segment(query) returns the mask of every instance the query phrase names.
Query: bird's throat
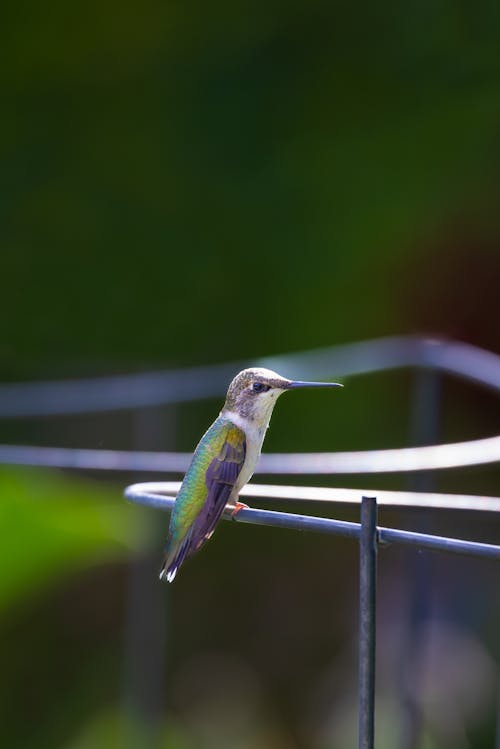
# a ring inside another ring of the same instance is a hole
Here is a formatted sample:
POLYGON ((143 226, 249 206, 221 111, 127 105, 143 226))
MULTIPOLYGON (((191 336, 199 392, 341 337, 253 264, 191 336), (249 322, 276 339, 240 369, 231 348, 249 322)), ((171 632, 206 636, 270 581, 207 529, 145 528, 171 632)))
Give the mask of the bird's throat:
POLYGON ((228 419, 244 432, 248 440, 257 444, 260 450, 265 434, 269 424, 271 412, 265 421, 240 414, 240 412, 225 410, 220 413, 221 417, 228 419))

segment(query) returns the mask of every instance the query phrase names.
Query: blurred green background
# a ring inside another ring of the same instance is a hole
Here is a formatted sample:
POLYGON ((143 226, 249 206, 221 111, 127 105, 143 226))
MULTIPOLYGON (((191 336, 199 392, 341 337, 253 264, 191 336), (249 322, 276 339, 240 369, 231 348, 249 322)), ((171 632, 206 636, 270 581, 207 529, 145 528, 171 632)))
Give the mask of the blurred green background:
MULTIPOLYGON (((106 374, 246 359, 396 333, 425 333, 461 339, 500 353, 499 299, 500 279, 500 4, 493 2, 348 3, 344 2, 234 3, 35 3, 29 0, 2 8, 0 241, 2 264, 0 375, 4 382, 106 374)), ((350 542, 241 526, 224 527, 168 592, 154 583, 168 518, 126 505, 120 497, 125 484, 152 476, 80 475, 8 468, 0 471, 3 540, 0 549, 1 744, 13 748, 89 749, 161 746, 167 749, 342 749, 355 745, 357 550, 350 542)), ((493 746, 495 731, 495 670, 499 655, 500 604, 494 568, 484 562, 423 555, 431 567, 428 609, 415 616, 410 599, 415 554, 388 549, 380 559, 378 738, 384 749, 403 746, 405 696, 423 712, 420 748, 493 746), (417 641, 411 635, 414 618, 420 622, 417 641)), ((325 393, 296 395, 280 402, 264 448, 269 451, 362 449, 403 446, 411 442, 411 373, 393 373, 351 380, 334 401, 325 393)), ((218 400, 140 412, 2 422, 2 442, 102 448, 191 449, 221 405, 218 400)), ((439 439, 445 442, 497 433, 500 411, 496 396, 444 378, 439 439)), ((428 530, 499 542, 499 522, 433 512, 428 530)), ((476 468, 438 476, 438 489, 498 495, 498 468, 476 468)), ((418 516, 383 512, 383 522, 411 526, 418 516)), ((377 485, 405 489, 407 478, 378 477, 377 485)), ((374 485, 373 478, 340 478, 341 486, 374 485)))

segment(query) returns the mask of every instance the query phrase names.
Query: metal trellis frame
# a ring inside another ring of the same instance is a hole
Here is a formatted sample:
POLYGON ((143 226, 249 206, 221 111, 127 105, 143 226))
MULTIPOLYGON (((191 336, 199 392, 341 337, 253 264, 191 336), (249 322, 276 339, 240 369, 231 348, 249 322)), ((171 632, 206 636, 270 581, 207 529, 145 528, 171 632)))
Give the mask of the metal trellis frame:
MULTIPOLYGON (((358 695, 358 749, 374 749, 375 694, 375 664, 376 642, 375 628, 376 610, 376 561, 378 548, 390 544, 400 544, 449 553, 455 553, 500 561, 500 546, 472 541, 377 526, 377 498, 362 496, 358 493, 358 501, 361 507, 360 523, 356 523, 315 516, 294 514, 263 509, 247 508, 240 510, 236 516, 226 513, 225 518, 239 522, 305 531, 319 532, 358 540, 360 553, 359 600, 359 627, 358 656, 359 660, 358 695)), ((126 498, 132 502, 154 508, 168 511, 172 509, 179 486, 178 482, 148 482, 129 486, 125 491, 126 498)), ((270 487, 253 485, 252 496, 265 497, 270 487)), ((427 496, 422 492, 422 501, 427 496)))
MULTIPOLYGON (((233 519, 239 522, 305 531, 311 531, 357 539, 361 539, 361 524, 310 515, 302 515, 272 510, 248 507, 239 511, 233 519)), ((378 527, 377 532, 377 545, 396 544, 500 560, 500 545, 491 544, 383 527, 378 527)), ((158 509, 171 511, 179 486, 179 482, 147 482, 130 485, 125 491, 125 496, 129 501, 158 509)), ((252 484, 253 491, 249 492, 244 489, 239 493, 243 497, 248 496, 266 498, 273 487, 252 484)), ((342 490, 337 490, 339 494, 338 503, 352 503, 352 497, 342 500, 342 490)), ((357 494, 359 502, 364 493, 358 490, 345 490, 357 494)), ((287 487, 278 487, 286 490, 279 493, 285 498, 287 487)), ((297 487, 303 490, 311 487, 297 487)), ((426 494, 421 493, 424 502, 426 494)))
MULTIPOLYGON (((427 417, 431 408, 439 410, 439 378, 443 372, 500 392, 500 356, 463 343, 412 336, 398 336, 292 354, 200 367, 79 380, 5 384, 0 386, 0 418, 14 419, 142 409, 221 396, 235 371, 251 364, 278 370, 293 378, 321 379, 366 374, 400 368, 417 368, 417 389, 431 378, 435 395, 432 406, 424 398, 427 417)), ((391 492, 374 489, 355 490, 329 487, 248 485, 240 495, 302 501, 358 503, 361 511, 360 524, 321 517, 250 508, 239 511, 235 521, 312 531, 349 537, 358 541, 360 557, 359 706, 359 748, 374 749, 376 570, 377 551, 388 544, 401 544, 437 551, 500 560, 500 546, 469 540, 437 536, 421 532, 382 527, 377 526, 377 507, 382 506, 457 509, 495 513, 500 511, 500 498, 436 493, 426 480, 428 473, 411 487, 426 491, 391 492)), ((450 444, 424 444, 437 441, 427 428, 415 441, 421 446, 394 450, 330 453, 268 454, 262 456, 257 472, 269 474, 301 475, 365 474, 431 471, 500 462, 500 435, 450 444)), ((83 469, 176 473, 186 471, 191 455, 186 453, 73 449, 0 444, 0 463, 83 469)), ((178 481, 129 485, 125 494, 130 501, 164 510, 171 509, 179 485, 178 481)), ((496 745, 500 749, 500 704, 496 745)), ((414 734, 410 746, 417 746, 414 734)))

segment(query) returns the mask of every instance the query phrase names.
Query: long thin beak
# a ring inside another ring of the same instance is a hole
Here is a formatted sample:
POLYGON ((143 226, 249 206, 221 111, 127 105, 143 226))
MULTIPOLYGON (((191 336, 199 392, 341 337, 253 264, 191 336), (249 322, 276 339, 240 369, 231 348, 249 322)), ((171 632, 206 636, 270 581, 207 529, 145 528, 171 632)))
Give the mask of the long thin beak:
POLYGON ((329 382, 318 382, 296 381, 290 381, 287 386, 287 389, 301 388, 320 387, 327 387, 325 388, 334 387, 343 387, 343 385, 339 383, 329 382))

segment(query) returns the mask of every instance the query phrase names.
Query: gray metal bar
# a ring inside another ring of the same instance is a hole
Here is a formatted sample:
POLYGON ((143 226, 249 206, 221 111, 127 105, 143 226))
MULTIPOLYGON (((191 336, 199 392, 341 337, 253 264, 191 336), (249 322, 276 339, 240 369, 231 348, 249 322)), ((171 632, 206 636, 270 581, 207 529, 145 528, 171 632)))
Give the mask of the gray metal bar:
MULTIPOLYGON (((329 453, 267 453, 261 456, 256 473, 296 475, 384 473, 423 471, 489 464, 500 462, 500 436, 463 442, 386 450, 371 450, 329 453)), ((16 465, 27 465, 81 469, 158 472, 185 472, 191 460, 193 453, 147 451, 126 451, 18 445, 0 445, 0 463, 16 465)))
MULTIPOLYGON (((306 530, 359 539, 361 524, 327 518, 287 513, 249 507, 240 511, 233 519, 240 522, 299 530, 306 530)), ((492 559, 500 560, 500 545, 495 545, 437 536, 381 527, 378 527, 378 543, 397 543, 453 553, 470 555, 492 559)), ((144 488, 148 484, 132 485, 126 488, 125 497, 132 502, 164 510, 170 511, 176 498, 158 493, 159 483, 155 483, 155 491, 148 491, 144 488)), ((225 519, 232 519, 229 514, 225 519)))
POLYGON ((498 689, 497 715, 496 736, 496 749, 500 749, 500 677, 497 689, 498 689))
MULTIPOLYGON (((0 418, 12 418, 110 411, 184 402, 222 395, 229 381, 239 369, 249 366, 249 362, 239 361, 216 365, 67 381, 54 381, 4 384, 0 386, 0 418)), ((500 356, 467 344, 422 338, 414 336, 384 338, 296 353, 258 359, 252 363, 280 370, 289 377, 324 377, 365 374, 399 368, 420 366, 436 368, 500 391, 500 356)))
POLYGON ((361 504, 361 530, 359 540, 360 559, 359 582, 359 643, 358 698, 358 749, 374 749, 375 713, 376 610, 376 570, 377 548, 377 505, 375 497, 363 497, 361 504))
MULTIPOLYGON (((341 521, 311 516, 257 509, 253 508, 247 508, 239 511, 234 518, 231 514, 223 515, 223 519, 252 524, 303 530, 307 530, 355 538, 359 537, 359 524, 345 521, 341 521)), ((170 511, 175 501, 175 497, 169 497, 153 492, 146 492, 133 486, 126 487, 125 496, 129 501, 158 509, 170 511)))
POLYGON ((223 364, 85 379, 4 384, 0 386, 0 418, 11 418, 105 412, 157 406, 221 396, 235 373, 249 364, 245 362, 234 362, 223 364))
MULTIPOLYGON (((166 675, 167 599, 166 592, 156 584, 158 563, 154 550, 162 539, 165 532, 152 513, 146 513, 140 520, 142 524, 141 531, 147 542, 145 552, 131 556, 130 562, 125 617, 124 660, 122 677, 124 710, 134 718, 137 734, 126 739, 124 749, 136 747, 138 740, 151 749, 159 747, 161 743, 161 731, 164 717, 166 684, 166 675)), ((134 412, 132 436, 135 446, 144 448, 165 441, 175 444, 175 425, 171 417, 167 424, 162 409, 145 409, 134 412)))
MULTIPOLYGON (((401 733, 399 745, 402 749, 416 749, 420 746, 423 727, 423 714, 419 680, 416 672, 420 665, 419 659, 415 654, 424 652, 425 644, 424 627, 429 615, 434 584, 433 565, 436 561, 433 555, 429 554, 407 556, 402 563, 407 565, 406 573, 408 584, 404 592, 404 599, 407 603, 406 623, 403 609, 403 620, 406 624, 402 637, 400 657, 398 659, 398 694, 401 706, 401 733)), ((440 409, 442 376, 436 369, 420 368, 414 372, 411 405, 411 444, 419 446, 434 444, 438 442, 440 428, 441 413, 440 409)), ((435 473, 430 471, 409 473, 409 486, 413 491, 429 493, 435 491, 435 473)), ((418 532, 427 533, 432 531, 432 514, 423 508, 412 513, 412 525, 418 532)))
MULTIPOLYGON (((182 473, 186 471, 192 458, 192 453, 137 450, 119 450, 76 448, 17 445, 0 445, 0 464, 21 465, 88 470, 134 472, 182 473)), ((499 442, 499 461, 500 459, 500 440, 499 442)))
POLYGON ((494 559, 500 559, 500 546, 465 540, 445 537, 421 533, 398 530, 387 528, 379 528, 379 544, 385 544, 394 543, 402 545, 416 546, 422 548, 460 554, 465 555, 482 557, 494 559))

